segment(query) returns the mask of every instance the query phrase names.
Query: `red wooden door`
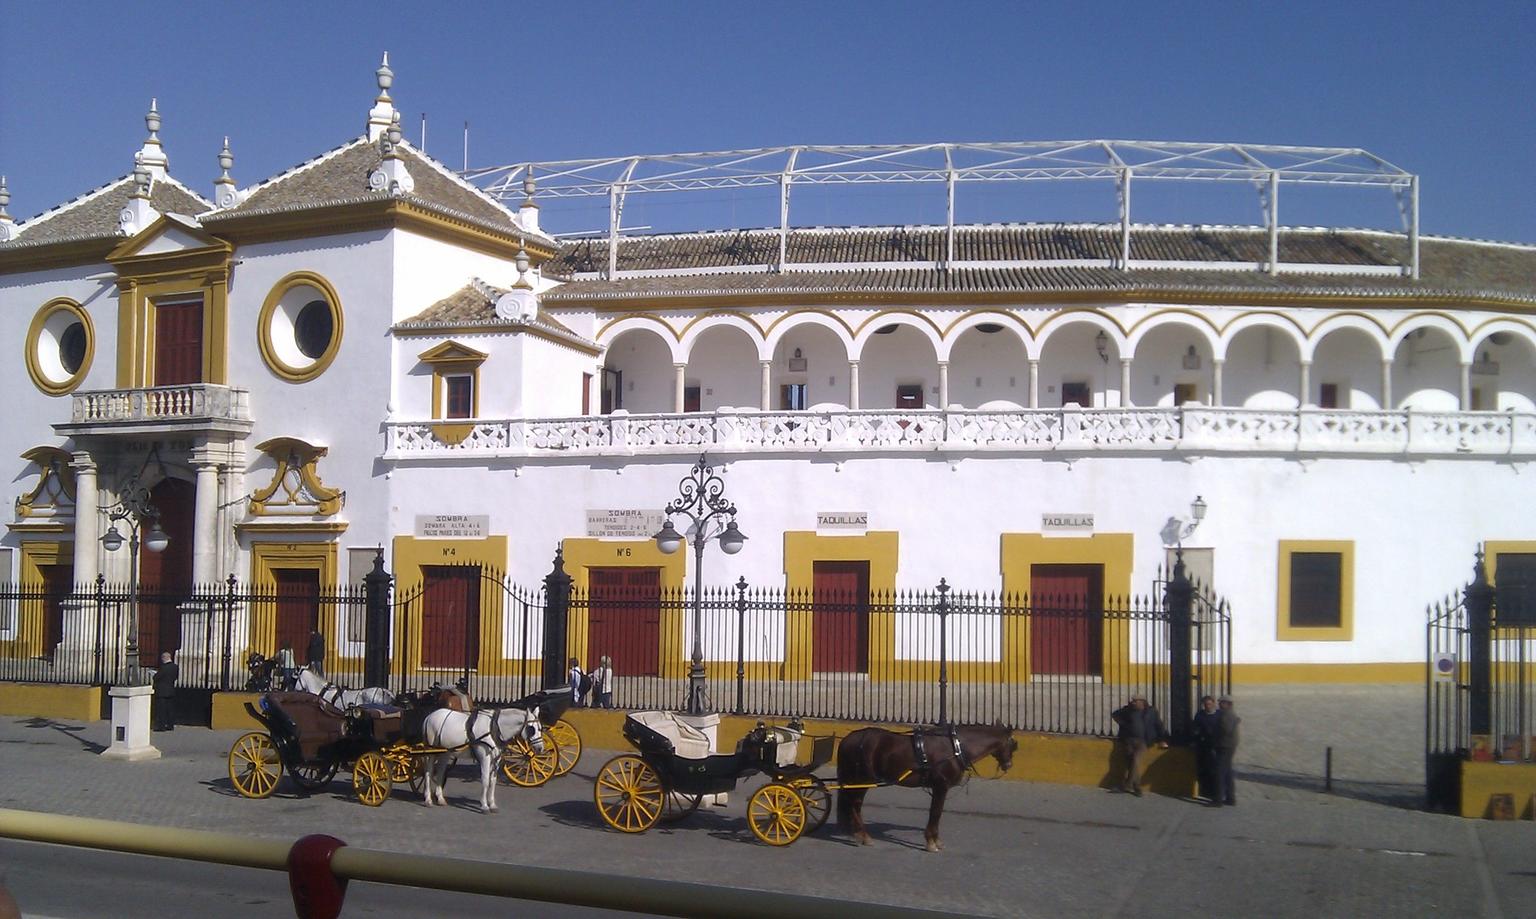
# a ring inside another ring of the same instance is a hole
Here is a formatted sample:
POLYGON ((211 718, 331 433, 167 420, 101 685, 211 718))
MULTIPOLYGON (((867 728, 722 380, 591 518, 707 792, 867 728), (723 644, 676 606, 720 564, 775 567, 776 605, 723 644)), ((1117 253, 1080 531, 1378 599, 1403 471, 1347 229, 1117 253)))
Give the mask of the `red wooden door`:
POLYGON ((161 650, 177 651, 181 645, 181 623, 180 606, 193 592, 192 561, 195 538, 195 484, 170 478, 161 481, 151 492, 151 503, 159 513, 158 521, 168 538, 168 546, 158 554, 143 547, 142 540, 148 536, 149 524, 140 531, 140 556, 139 643, 141 666, 157 666, 161 650))
POLYGON ((814 672, 843 672, 866 673, 869 668, 869 563, 865 561, 819 561, 813 563, 813 667, 814 672))
POLYGON ((1102 631, 1103 609, 1101 565, 1032 565, 1031 570, 1030 593, 1031 614, 1030 626, 1031 670, 1035 674, 1102 675, 1102 631))
POLYGON ((202 323, 203 305, 200 301, 155 304, 155 352, 154 385, 163 386, 202 382, 202 323))
POLYGON ((480 616, 480 570, 478 566, 423 566, 423 610, 422 614, 421 665, 427 668, 475 668, 478 664, 480 616))
POLYGON ((55 649, 63 639, 63 601, 69 594, 72 588, 72 565, 54 565, 39 565, 39 570, 42 577, 43 603, 43 644, 41 650, 43 656, 51 658, 55 649))
POLYGON ((612 658, 615 676, 658 676, 660 671, 660 569, 653 567, 589 568, 589 629, 588 652, 590 660, 583 663, 584 669, 594 668, 599 657, 606 655, 612 658))
POLYGON ((273 575, 276 587, 275 648, 281 648, 286 641, 293 650, 296 663, 303 660, 308 644, 311 632, 319 629, 319 571, 311 569, 273 569, 273 575))

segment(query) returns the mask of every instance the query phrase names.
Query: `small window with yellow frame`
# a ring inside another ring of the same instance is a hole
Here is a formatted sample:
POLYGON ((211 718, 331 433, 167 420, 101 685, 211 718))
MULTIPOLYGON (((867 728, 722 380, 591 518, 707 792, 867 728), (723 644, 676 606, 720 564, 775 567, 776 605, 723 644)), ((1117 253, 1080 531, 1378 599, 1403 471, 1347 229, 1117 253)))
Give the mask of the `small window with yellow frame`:
POLYGON ((1279 544, 1277 580, 1277 639, 1283 641, 1350 641, 1353 637, 1354 541, 1326 540, 1282 540, 1279 544))

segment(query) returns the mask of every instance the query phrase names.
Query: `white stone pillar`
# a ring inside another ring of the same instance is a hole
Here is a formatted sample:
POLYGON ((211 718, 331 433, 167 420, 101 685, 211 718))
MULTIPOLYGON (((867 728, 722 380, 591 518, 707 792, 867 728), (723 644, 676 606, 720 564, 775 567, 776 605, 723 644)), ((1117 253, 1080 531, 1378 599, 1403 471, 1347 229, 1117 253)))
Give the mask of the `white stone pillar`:
POLYGON ((1460 365, 1460 384, 1459 405, 1460 411, 1470 411, 1472 406, 1471 393, 1471 362, 1462 361, 1460 365))
POLYGON ((1224 359, 1213 359, 1213 374, 1212 403, 1213 407, 1222 407, 1224 403, 1223 390, 1223 381, 1224 359))
POLYGON ((1381 382, 1381 409, 1386 410, 1394 410, 1392 391, 1392 374, 1393 362, 1389 359, 1384 359, 1382 363, 1381 382))
POLYGON ((1120 365, 1121 407, 1129 407, 1133 405, 1131 397, 1131 360, 1127 358, 1121 358, 1120 365))
POLYGON ((849 360, 849 378, 850 382, 849 405, 849 410, 859 410, 860 406, 860 402, 859 389, 860 385, 859 378, 859 361, 855 360, 849 360))
POLYGON ((947 409, 949 402, 949 376, 948 371, 949 365, 947 361, 942 361, 938 363, 939 376, 939 388, 938 409, 947 409))
POLYGON ((1311 383, 1310 378, 1311 360, 1303 360, 1298 363, 1300 368, 1299 379, 1299 393, 1298 406, 1305 407, 1315 404, 1311 398, 1311 383))
POLYGON ((1039 359, 1030 359, 1029 364, 1028 405, 1031 409, 1039 408, 1039 359))
POLYGON ((98 469, 90 454, 82 451, 74 453, 72 465, 75 477, 75 515, 73 561, 73 579, 77 584, 90 585, 95 581, 100 570, 99 561, 102 548, 99 542, 99 510, 98 469))
POLYGON ((191 461, 195 474, 193 569, 192 574, 194 586, 205 587, 216 580, 220 543, 217 521, 218 507, 218 466, 204 446, 192 453, 191 461))
POLYGON ((771 391, 771 361, 760 361, 760 409, 765 412, 772 410, 771 391))
POLYGON ((674 412, 679 414, 685 411, 685 382, 686 364, 679 363, 674 365, 675 376, 674 397, 674 412))

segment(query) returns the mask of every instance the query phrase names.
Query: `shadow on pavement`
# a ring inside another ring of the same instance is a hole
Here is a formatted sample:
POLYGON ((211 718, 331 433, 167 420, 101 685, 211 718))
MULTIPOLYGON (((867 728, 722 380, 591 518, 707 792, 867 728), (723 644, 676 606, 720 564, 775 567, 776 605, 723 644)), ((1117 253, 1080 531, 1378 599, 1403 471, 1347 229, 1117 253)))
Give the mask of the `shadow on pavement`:
POLYGON ((32 717, 22 721, 27 727, 37 729, 51 729, 59 732, 80 744, 85 751, 94 754, 99 754, 108 748, 105 745, 88 740, 79 734, 87 729, 87 725, 71 725, 40 717, 32 717))
POLYGON ((1407 810, 1422 811, 1425 805, 1425 793, 1422 784, 1390 782, 1377 782, 1334 779, 1331 792, 1326 789, 1325 777, 1318 775, 1271 768, 1250 766, 1236 771, 1238 783, 1250 783, 1312 792, 1374 803, 1407 810))

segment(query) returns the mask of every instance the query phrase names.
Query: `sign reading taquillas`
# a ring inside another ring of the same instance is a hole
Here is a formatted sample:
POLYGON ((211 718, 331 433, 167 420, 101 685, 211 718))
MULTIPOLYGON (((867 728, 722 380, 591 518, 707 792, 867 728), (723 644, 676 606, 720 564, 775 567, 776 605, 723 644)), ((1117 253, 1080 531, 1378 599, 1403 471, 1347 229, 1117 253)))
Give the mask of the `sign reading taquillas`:
POLYGON ((868 512, 817 512, 817 523, 815 527, 819 530, 834 529, 857 530, 866 530, 868 526, 868 512))

